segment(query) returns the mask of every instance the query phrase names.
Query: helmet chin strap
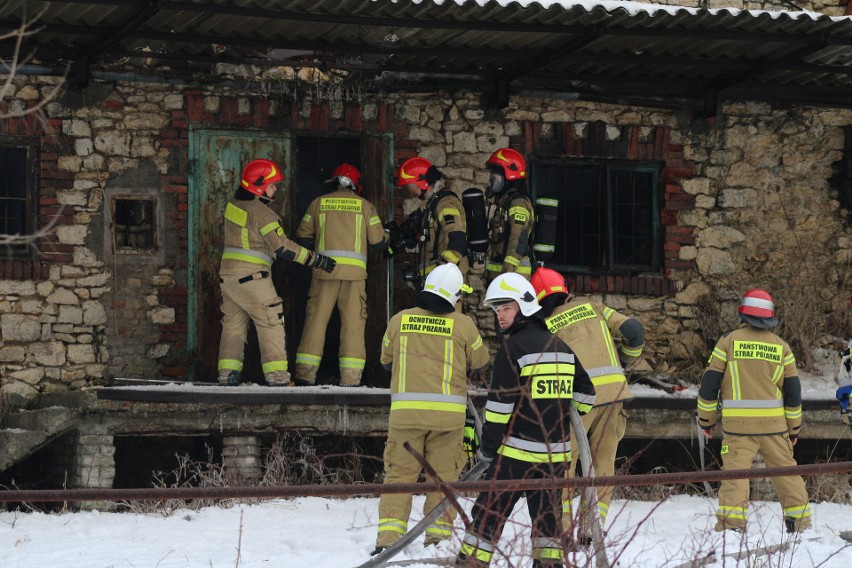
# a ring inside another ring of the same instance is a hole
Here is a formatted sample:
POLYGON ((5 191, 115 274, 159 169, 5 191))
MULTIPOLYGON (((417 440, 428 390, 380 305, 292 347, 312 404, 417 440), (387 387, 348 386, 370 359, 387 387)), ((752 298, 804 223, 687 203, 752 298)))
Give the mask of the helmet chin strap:
POLYGON ((445 183, 443 179, 439 179, 426 191, 421 193, 421 199, 427 199, 444 188, 445 183))

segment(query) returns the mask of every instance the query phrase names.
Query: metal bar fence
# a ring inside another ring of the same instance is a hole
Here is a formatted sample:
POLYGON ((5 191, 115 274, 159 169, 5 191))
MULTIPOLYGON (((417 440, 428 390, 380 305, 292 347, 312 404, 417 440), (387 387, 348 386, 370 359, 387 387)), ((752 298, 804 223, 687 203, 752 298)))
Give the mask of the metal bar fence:
MULTIPOLYGON (((146 501, 192 499, 234 499, 257 498, 262 499, 304 497, 343 497, 432 492, 441 490, 441 484, 429 483, 363 484, 278 486, 201 487, 161 488, 30 490, 0 490, 0 502, 128 501, 146 501)), ((812 476, 852 472, 852 461, 768 468, 629 475, 586 478, 458 482, 448 483, 444 486, 460 492, 482 492, 506 490, 531 490, 573 488, 583 488, 593 486, 641 486, 683 484, 710 481, 779 477, 794 475, 812 476)))

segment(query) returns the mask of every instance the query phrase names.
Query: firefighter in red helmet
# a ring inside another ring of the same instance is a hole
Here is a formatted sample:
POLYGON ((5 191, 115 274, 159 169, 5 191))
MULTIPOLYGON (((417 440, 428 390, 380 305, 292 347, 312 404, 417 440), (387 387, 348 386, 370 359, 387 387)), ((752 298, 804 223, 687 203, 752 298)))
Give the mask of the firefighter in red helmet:
POLYGON ((244 348, 249 322, 253 322, 257 332, 263 372, 268 385, 288 386, 290 382, 285 344, 285 330, 283 322, 283 302, 276 292, 271 276, 272 263, 277 259, 287 260, 328 272, 334 269, 335 261, 331 258, 303 247, 287 238, 280 224, 280 218, 269 206, 277 189, 277 183, 285 179, 279 164, 267 159, 257 159, 250 162, 242 172, 240 185, 226 206, 224 217, 224 247, 219 271, 222 296, 222 332, 220 340, 218 366, 218 384, 234 386, 240 384, 242 376, 244 348))
POLYGON ((361 172, 351 164, 343 163, 334 170, 326 185, 330 192, 313 200, 305 213, 297 230, 296 237, 301 244, 311 247, 335 260, 337 264, 332 272, 318 272, 313 275, 308 295, 305 324, 296 355, 294 380, 300 385, 313 385, 322 359, 327 325, 336 305, 339 312, 341 324, 339 356, 340 386, 356 386, 360 384, 366 357, 364 334, 366 319, 366 287, 368 251, 386 249, 387 242, 381 220, 372 204, 361 196, 363 189, 361 172))
POLYGON ((486 262, 487 278, 489 282, 502 272, 516 272, 529 279, 533 270, 530 257, 531 247, 530 243, 534 228, 534 211, 531 199, 526 189, 526 162, 520 153, 510 148, 501 148, 493 153, 485 163, 491 175, 485 196, 492 198, 494 206, 492 215, 489 222, 489 248, 486 262))
MULTIPOLYGON (((698 421, 706 436, 710 437, 717 421, 717 410, 721 407, 722 425, 722 453, 723 470, 750 468, 755 455, 760 454, 768 467, 797 466, 793 453, 802 422, 801 387, 794 356, 788 344, 770 330, 778 324, 773 300, 765 290, 751 288, 743 295, 738 311, 743 325, 719 339, 713 350, 706 370, 702 378, 697 403, 698 421)), ((772 477, 781 502, 785 527, 788 533, 796 533, 811 526, 811 516, 805 484, 801 476, 772 477)), ((743 531, 746 527, 749 496, 749 479, 730 479, 723 480, 719 492, 719 505, 715 530, 743 531)))
MULTIPOLYGON (((597 476, 614 476, 617 447, 626 429, 627 415, 623 408, 624 403, 633 397, 626 378, 624 369, 640 356, 644 347, 644 328, 639 320, 628 317, 601 303, 571 297, 570 292, 562 275, 554 270, 540 266, 532 276, 531 282, 542 308, 542 316, 550 332, 556 335, 573 350, 588 372, 596 391, 595 407, 581 419, 588 434, 592 461, 597 476), (621 339, 617 345, 613 338, 621 339)), ((597 487, 597 505, 601 520, 605 522, 612 495, 612 487, 597 487)), ((563 525, 569 532, 573 526, 572 492, 566 492, 563 507, 563 525)), ((577 539, 585 542, 589 537, 582 522, 577 539)), ((576 461, 571 464, 570 473, 574 472, 576 461)))
MULTIPOLYGON (((392 227, 392 244, 393 249, 418 247, 418 265, 416 273, 406 275, 406 280, 420 282, 439 265, 448 263, 455 264, 466 278, 469 265, 467 256, 468 248, 465 212, 460 197, 446 187, 443 174, 427 159, 415 156, 402 163, 397 174, 397 186, 408 189, 411 196, 420 198, 418 207, 399 228, 392 227)), ((461 302, 456 309, 461 311, 461 302)))

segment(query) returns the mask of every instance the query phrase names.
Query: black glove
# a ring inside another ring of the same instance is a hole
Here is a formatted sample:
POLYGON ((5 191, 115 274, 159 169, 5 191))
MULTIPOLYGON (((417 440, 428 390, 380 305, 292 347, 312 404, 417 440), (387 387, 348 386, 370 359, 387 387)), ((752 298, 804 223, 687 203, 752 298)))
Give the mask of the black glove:
POLYGON ((476 455, 477 462, 491 463, 496 455, 490 452, 485 453, 481 447, 476 455))
POLYGON ((465 421, 463 443, 465 452, 468 458, 473 458, 476 454, 480 446, 480 442, 475 427, 475 420, 473 416, 468 413, 465 421))
POLYGON ((392 220, 384 224, 383 227, 385 231, 387 243, 387 247, 385 249, 385 255, 389 258, 394 255, 400 238, 398 225, 392 220))
POLYGON ((331 273, 334 269, 336 265, 336 261, 332 258, 318 253, 316 253, 313 261, 311 266, 315 268, 323 270, 326 272, 331 273))

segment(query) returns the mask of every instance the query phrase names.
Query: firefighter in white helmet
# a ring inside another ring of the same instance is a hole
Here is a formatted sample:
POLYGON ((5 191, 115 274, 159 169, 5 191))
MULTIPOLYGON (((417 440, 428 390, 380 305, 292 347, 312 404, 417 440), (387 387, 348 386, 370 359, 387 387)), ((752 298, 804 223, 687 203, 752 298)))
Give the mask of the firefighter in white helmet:
MULTIPOLYGON (((463 282, 461 272, 455 264, 445 264, 435 268, 427 277, 424 288, 415 297, 416 307, 398 312, 390 321, 383 339, 381 362, 392 374, 388 440, 384 451, 385 483, 408 483, 417 481, 421 472, 421 464, 402 446, 407 442, 425 457, 443 480, 456 480, 466 460, 463 444, 463 436, 468 390, 467 373, 480 371, 489 363, 488 351, 473 321, 468 316, 454 311, 463 291, 471 291, 463 282)), ((412 502, 411 494, 383 494, 379 504, 379 523, 375 554, 394 543, 406 533, 412 502)), ((455 511, 451 508, 426 531, 425 545, 450 538, 455 511)), ((424 512, 428 512, 442 500, 442 493, 429 493, 424 504, 424 512)))
POLYGON ((336 305, 341 318, 339 355, 340 386, 356 386, 360 384, 366 357, 364 334, 367 316, 366 287, 368 250, 385 250, 387 242, 381 220, 372 204, 361 196, 363 189, 361 172, 351 164, 343 163, 335 169, 326 184, 331 192, 312 200, 296 232, 296 240, 337 261, 332 273, 314 273, 310 286, 304 327, 296 355, 294 379, 298 385, 313 385, 322 359, 328 322, 336 305))
MULTIPOLYGON (((744 325, 720 338, 711 354, 708 366, 702 378, 697 403, 699 424, 709 438, 717 421, 717 409, 721 408, 722 424, 722 443, 721 454, 724 470, 750 468, 755 455, 760 453, 768 467, 797 466, 793 453, 802 422, 801 387, 794 356, 788 344, 770 330, 778 324, 772 298, 765 290, 751 289, 744 294, 738 312, 744 325)), ((788 533, 796 533, 811 526, 811 512, 804 482, 801 476, 772 477, 781 502, 785 527, 788 533)), ((746 527, 749 496, 749 479, 729 479, 721 482, 715 530, 743 531, 746 527)))
MULTIPOLYGON (((491 462, 484 479, 504 481, 515 479, 557 479, 563 477, 571 460, 570 409, 572 405, 583 415, 591 409, 595 401, 595 389, 584 367, 567 345, 548 331, 539 315, 540 308, 531 283, 518 273, 507 273, 498 276, 488 287, 483 304, 493 308, 504 334, 504 340, 495 358, 485 415, 479 458, 491 462)), ((469 528, 465 534, 455 565, 478 568, 488 566, 494 554, 504 526, 517 501, 524 495, 532 522, 532 555, 534 568, 563 568, 563 556, 560 490, 506 490, 482 492, 473 506, 469 528)))
POLYGON ((285 179, 281 167, 269 159, 255 159, 243 169, 240 185, 232 199, 227 203, 224 215, 224 248, 219 272, 222 297, 222 331, 219 348, 218 371, 219 384, 232 386, 240 384, 243 366, 244 348, 249 322, 253 322, 257 331, 262 367, 267 383, 274 386, 286 386, 290 384, 283 320, 283 302, 277 293, 271 279, 271 267, 275 259, 291 261, 331 273, 336 263, 333 259, 305 248, 287 238, 281 225, 279 216, 268 206, 277 190, 276 183, 285 179))

